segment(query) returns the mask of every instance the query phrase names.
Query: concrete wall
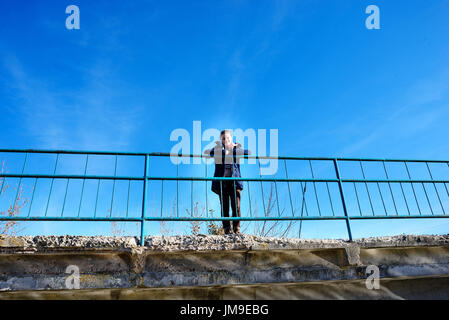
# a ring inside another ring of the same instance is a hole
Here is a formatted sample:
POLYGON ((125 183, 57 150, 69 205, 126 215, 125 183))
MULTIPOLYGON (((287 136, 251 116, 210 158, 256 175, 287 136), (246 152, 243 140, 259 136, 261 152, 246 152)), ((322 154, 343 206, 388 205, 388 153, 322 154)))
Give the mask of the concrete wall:
POLYGON ((313 240, 262 238, 244 235, 221 236, 153 237, 146 238, 146 247, 137 246, 138 238, 89 237, 0 237, 0 299, 19 298, 98 298, 102 299, 121 298, 162 298, 179 299, 183 298, 248 299, 278 298, 285 299, 310 298, 333 299, 349 298, 372 299, 449 298, 449 236, 407 236, 380 238, 358 239, 352 243, 340 240, 313 240), (371 290, 366 287, 367 269, 369 265, 378 267, 380 278, 380 290, 371 290), (66 274, 68 266, 75 266, 79 271, 79 289, 68 290, 66 280, 74 275, 70 272, 66 274))

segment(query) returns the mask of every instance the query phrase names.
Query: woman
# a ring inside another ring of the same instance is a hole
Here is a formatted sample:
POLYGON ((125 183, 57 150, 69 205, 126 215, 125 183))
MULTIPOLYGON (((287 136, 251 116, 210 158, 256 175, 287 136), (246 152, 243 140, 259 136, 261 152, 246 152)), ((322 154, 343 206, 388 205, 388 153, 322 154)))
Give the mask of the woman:
MULTIPOLYGON (((221 142, 216 142, 215 148, 205 151, 204 153, 215 159, 215 168, 214 177, 241 177, 240 170, 239 158, 235 157, 238 155, 250 155, 251 151, 241 148, 241 143, 235 144, 232 140, 232 133, 228 130, 223 130, 220 134, 220 138, 221 142)), ((214 180, 212 183, 212 191, 219 196, 221 208, 222 216, 229 217, 229 201, 231 204, 233 217, 241 217, 240 207, 241 199, 241 194, 243 189, 243 185, 241 181, 224 181, 214 180)), ((231 231, 231 226, 230 221, 223 221, 223 227, 225 234, 229 234, 231 231)), ((232 225, 234 233, 240 233, 240 220, 234 220, 232 225)))

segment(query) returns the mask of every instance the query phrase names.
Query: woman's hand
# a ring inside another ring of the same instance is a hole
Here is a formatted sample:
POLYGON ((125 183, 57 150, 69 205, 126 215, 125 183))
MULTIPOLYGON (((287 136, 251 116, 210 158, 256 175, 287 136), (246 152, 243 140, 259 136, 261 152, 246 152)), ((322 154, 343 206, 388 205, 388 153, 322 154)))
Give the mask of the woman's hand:
MULTIPOLYGON (((225 148, 229 150, 235 148, 233 147, 239 148, 242 146, 240 145, 242 144, 238 143, 231 142, 231 144, 225 148)), ((216 147, 222 148, 223 146, 222 142, 220 141, 215 141, 216 145, 216 147)))
POLYGON ((232 141, 230 145, 225 145, 220 141, 215 141, 216 145, 216 147, 221 148, 225 147, 225 149, 230 150, 234 147, 234 143, 232 141))

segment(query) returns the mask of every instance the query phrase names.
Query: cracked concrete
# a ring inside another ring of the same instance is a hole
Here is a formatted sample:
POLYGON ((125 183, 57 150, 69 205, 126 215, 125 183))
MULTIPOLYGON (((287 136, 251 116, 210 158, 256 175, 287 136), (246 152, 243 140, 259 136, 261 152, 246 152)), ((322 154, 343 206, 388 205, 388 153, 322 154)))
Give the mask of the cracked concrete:
POLYGON ((292 283, 342 281, 360 281, 367 278, 366 270, 369 265, 377 265, 381 279, 428 277, 426 279, 449 276, 449 235, 408 235, 388 237, 357 239, 352 242, 341 240, 320 240, 273 238, 248 235, 228 235, 222 236, 206 235, 165 237, 146 237, 144 246, 139 246, 139 239, 135 237, 104 237, 62 236, 10 237, 0 236, 0 291, 9 292, 28 290, 57 290, 66 289, 66 279, 71 275, 66 273, 67 266, 74 265, 79 268, 80 289, 112 289, 193 287, 266 284, 270 286, 276 283, 292 283))
MULTIPOLYGON (((449 245, 449 235, 406 235, 383 237, 364 238, 356 239, 352 242, 344 240, 300 239, 265 237, 241 234, 219 235, 201 235, 175 236, 150 236, 145 238, 145 250, 170 252, 175 251, 190 251, 251 250, 273 250, 335 248, 348 248, 348 254, 357 253, 357 248, 394 247, 421 246, 449 245)), ((29 236, 9 237, 0 235, 0 252, 10 248, 26 251, 42 251, 50 248, 71 249, 79 248, 84 250, 105 248, 128 249, 140 247, 138 237, 73 236, 29 236)))

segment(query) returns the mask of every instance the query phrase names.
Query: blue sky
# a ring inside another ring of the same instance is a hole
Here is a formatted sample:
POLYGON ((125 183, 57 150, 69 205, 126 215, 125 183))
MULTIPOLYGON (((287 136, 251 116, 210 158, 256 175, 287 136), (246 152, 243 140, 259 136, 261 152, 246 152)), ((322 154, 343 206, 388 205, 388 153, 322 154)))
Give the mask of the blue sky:
MULTIPOLYGON (((447 124, 449 120, 449 1, 117 1, 3 1, 0 6, 0 148, 13 148, 169 152, 174 143, 168 138, 174 129, 181 128, 191 131, 193 121, 201 121, 203 130, 208 128, 279 129, 279 155, 441 159, 449 159, 447 124), (380 9, 380 30, 365 29, 365 7, 375 3, 380 9), (67 30, 65 7, 75 3, 80 9, 80 30, 67 30)), ((448 232, 446 221, 429 221, 412 224, 409 230, 418 230, 428 223, 430 229, 423 232, 448 232)), ((404 223, 386 222, 389 229, 402 227, 404 223)), ((385 224, 375 230, 384 230, 385 224)))

